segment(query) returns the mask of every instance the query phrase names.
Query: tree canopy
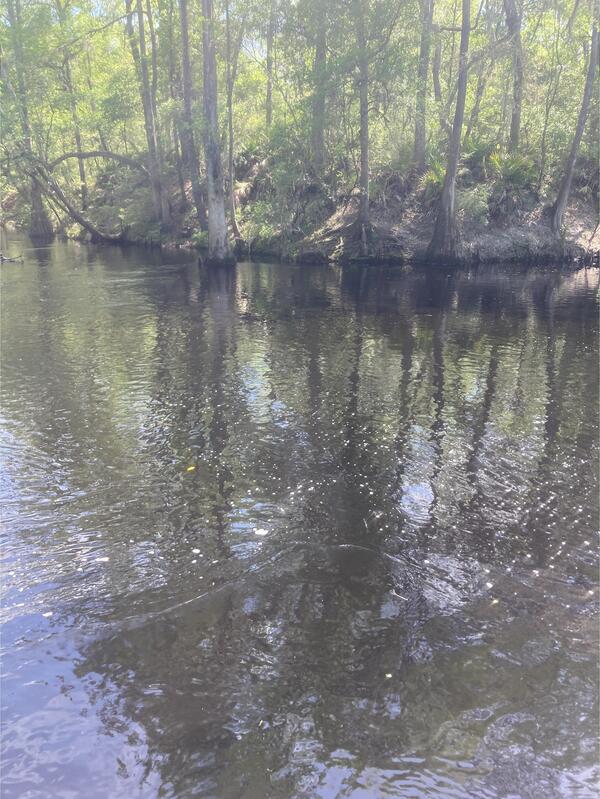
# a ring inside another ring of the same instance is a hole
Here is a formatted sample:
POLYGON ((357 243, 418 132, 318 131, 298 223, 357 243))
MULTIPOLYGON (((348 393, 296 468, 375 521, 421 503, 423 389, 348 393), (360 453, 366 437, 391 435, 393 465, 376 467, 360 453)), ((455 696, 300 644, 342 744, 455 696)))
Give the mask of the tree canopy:
POLYGON ((489 196, 481 203, 481 183, 494 175, 502 181, 498 195, 525 188, 555 208, 555 229, 559 234, 565 205, 557 196, 566 183, 597 198, 598 96, 593 90, 598 46, 590 0, 304 0, 103 0, 4 0, 0 25, 3 121, 0 144, 2 204, 38 232, 77 223, 95 237, 117 238, 127 229, 144 226, 157 236, 182 228, 223 258, 234 239, 310 232, 339 206, 356 198, 357 216, 352 233, 366 254, 371 234, 370 203, 384 200, 407 181, 419 186, 437 218, 432 248, 453 252, 453 233, 438 226, 453 223, 457 212, 487 214, 489 196))

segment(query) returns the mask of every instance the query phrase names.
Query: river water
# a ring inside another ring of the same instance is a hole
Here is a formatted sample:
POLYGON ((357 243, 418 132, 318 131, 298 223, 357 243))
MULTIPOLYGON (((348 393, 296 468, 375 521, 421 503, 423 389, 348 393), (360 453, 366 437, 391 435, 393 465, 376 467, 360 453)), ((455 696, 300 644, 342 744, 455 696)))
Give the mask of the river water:
POLYGON ((193 797, 256 799, 416 797, 426 799, 539 799, 596 797, 597 762, 598 270, 372 268, 367 270, 246 263, 229 272, 203 273, 189 256, 57 242, 45 248, 16 237, 4 241, 4 253, 24 253, 24 262, 2 264, 2 421, 3 586, 2 799, 193 797))

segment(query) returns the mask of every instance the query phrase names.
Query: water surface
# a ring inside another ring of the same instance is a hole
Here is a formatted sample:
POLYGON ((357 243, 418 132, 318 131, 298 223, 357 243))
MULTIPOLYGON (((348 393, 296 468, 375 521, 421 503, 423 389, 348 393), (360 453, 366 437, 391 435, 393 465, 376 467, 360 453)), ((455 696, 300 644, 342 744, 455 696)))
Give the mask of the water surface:
POLYGON ((25 263, 2 265, 2 469, 0 491, 3 507, 3 799, 190 797, 257 799, 413 797, 426 799, 596 797, 598 428, 597 270, 445 269, 376 268, 366 271, 246 263, 229 272, 204 273, 184 255, 169 258, 143 250, 87 247, 60 241, 45 249, 15 238, 4 243, 5 253, 25 252, 25 263))

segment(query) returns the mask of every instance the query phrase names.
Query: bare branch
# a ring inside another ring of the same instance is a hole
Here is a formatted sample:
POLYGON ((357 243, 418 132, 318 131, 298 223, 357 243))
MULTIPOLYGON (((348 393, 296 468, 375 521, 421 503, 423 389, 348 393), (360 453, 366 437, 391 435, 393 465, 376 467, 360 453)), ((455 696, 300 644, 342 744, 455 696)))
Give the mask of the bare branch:
POLYGON ((62 162, 68 159, 75 158, 79 159, 100 158, 105 158, 114 160, 141 171, 148 176, 148 172, 145 166, 133 159, 123 155, 104 150, 95 150, 84 152, 68 152, 60 156, 47 164, 47 168, 51 171, 62 162))

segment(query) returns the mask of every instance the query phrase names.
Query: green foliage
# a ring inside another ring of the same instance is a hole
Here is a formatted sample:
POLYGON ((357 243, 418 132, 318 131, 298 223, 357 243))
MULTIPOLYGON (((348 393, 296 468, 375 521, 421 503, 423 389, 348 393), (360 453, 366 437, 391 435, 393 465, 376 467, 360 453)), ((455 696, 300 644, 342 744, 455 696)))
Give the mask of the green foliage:
POLYGON ((197 249, 204 249, 208 247, 208 231, 198 230, 193 233, 191 239, 193 246, 197 249))
POLYGON ((457 191, 456 203, 457 211, 462 218, 468 220, 481 224, 487 224, 489 217, 488 187, 484 185, 480 185, 474 187, 457 191))
POLYGON ((268 241, 276 237, 279 232, 275 221, 277 213, 276 209, 272 203, 264 200, 258 200, 247 207, 246 213, 243 221, 243 225, 245 237, 248 241, 253 242, 258 240, 263 242, 268 241))
POLYGON ((598 168, 597 158, 591 158, 584 155, 578 158, 576 162, 573 179, 573 190, 579 197, 592 200, 598 205, 599 185, 599 180, 600 176, 598 168))
POLYGON ((296 190, 297 186, 305 180, 308 165, 306 149, 298 139, 298 132, 294 126, 281 123, 272 126, 267 145, 270 180, 273 188, 281 197, 296 190))
POLYGON ((497 152, 497 144, 483 139, 471 139, 466 145, 462 159, 465 166, 469 171, 473 180, 488 180, 491 170, 490 161, 497 152))
POLYGON ((440 161, 433 161, 428 169, 421 178, 419 185, 423 205, 430 206, 437 202, 442 192, 446 169, 445 165, 440 161))
MULTIPOLYGON (((358 182, 360 156, 357 8, 363 16, 368 72, 369 145, 373 200, 403 193, 405 177, 413 174, 415 121, 421 27, 418 3, 398 4, 397 0, 361 0, 361 4, 316 0, 277 0, 273 32, 272 122, 266 123, 268 11, 258 0, 242 0, 230 5, 231 46, 240 46, 236 56, 233 113, 235 177, 248 188, 237 209, 247 236, 267 239, 307 235, 330 212, 330 197, 343 204, 358 182), (325 163, 316 169, 313 157, 314 119, 323 119, 325 163), (316 48, 321 32, 325 33, 326 60, 317 66, 316 48), (325 107, 318 115, 313 104, 321 89, 325 94, 325 107)), ((0 87, 4 125, 0 126, 0 154, 7 193, 16 188, 24 199, 29 178, 23 155, 23 117, 17 74, 24 74, 33 156, 49 162, 80 145, 83 150, 107 149, 146 162, 148 149, 138 70, 128 40, 122 2, 74 3, 49 0, 20 0, 21 54, 6 12, 0 19, 3 78, 0 87)), ((491 198, 530 193, 539 184, 552 195, 573 136, 580 105, 588 55, 591 7, 572 0, 561 0, 560 8, 534 2, 523 7, 524 95, 519 152, 506 153, 512 97, 511 43, 502 50, 495 46, 507 31, 502 2, 488 6, 471 33, 471 57, 477 57, 469 71, 464 135, 468 128, 458 179, 461 213, 484 219, 484 192, 474 189, 492 181, 491 198)), ((181 156, 181 112, 182 41, 178 5, 149 0, 145 7, 147 60, 152 84, 162 176, 188 230, 192 222, 189 205, 189 169, 181 156)), ((455 102, 457 47, 452 45, 455 5, 448 0, 435 3, 429 70, 436 44, 441 44, 439 97, 434 99, 432 81, 427 86, 425 120, 428 169, 417 186, 424 209, 431 210, 441 194, 446 166, 448 128, 455 102)), ((87 159, 84 166, 94 222, 114 228, 155 232, 150 190, 126 169, 109 171, 103 159, 87 159)), ((587 199, 597 197, 598 98, 594 96, 572 188, 587 199)), ((189 30, 193 88, 192 129, 204 179, 201 144, 203 135, 201 17, 189 10, 189 30)), ((215 40, 219 93, 218 113, 225 173, 227 147, 226 64, 227 56, 223 1, 215 0, 215 40)), ((83 203, 77 159, 69 159, 56 170, 56 177, 76 206, 83 203)), ((18 222, 24 217, 21 203, 4 212, 18 222)))
POLYGON ((532 158, 522 154, 504 153, 498 150, 490 155, 489 160, 490 171, 496 182, 511 190, 522 190, 531 188, 534 184, 537 176, 537 171, 535 163, 532 158))

